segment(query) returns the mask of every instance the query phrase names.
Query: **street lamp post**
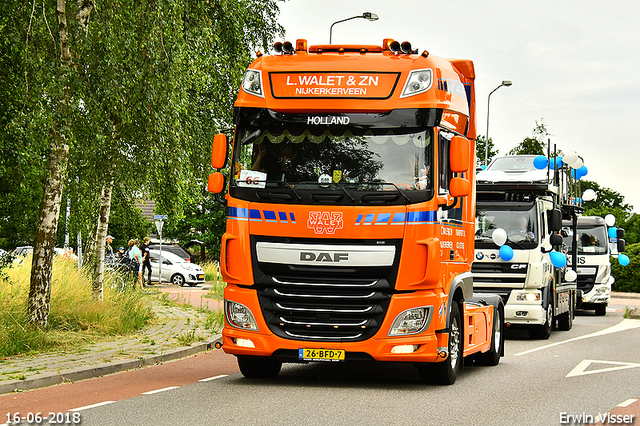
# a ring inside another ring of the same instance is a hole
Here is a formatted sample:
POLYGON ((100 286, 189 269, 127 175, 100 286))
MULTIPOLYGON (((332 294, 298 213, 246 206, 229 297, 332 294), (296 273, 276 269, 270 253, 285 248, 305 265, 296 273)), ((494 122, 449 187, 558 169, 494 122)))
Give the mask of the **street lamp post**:
POLYGON ((330 39, 329 44, 332 44, 332 31, 333 27, 335 24, 358 18, 362 18, 366 19, 370 21, 375 21, 379 19, 378 15, 374 13, 368 12, 366 12, 361 15, 355 16, 341 20, 335 22, 331 25, 330 30, 330 39))
POLYGON ((488 96, 487 117, 487 128, 485 138, 485 156, 484 163, 485 167, 487 166, 488 162, 488 156, 489 134, 489 112, 490 100, 490 96, 501 87, 505 86, 507 87, 512 85, 512 82, 507 80, 503 80, 501 84, 492 91, 490 93, 488 96))

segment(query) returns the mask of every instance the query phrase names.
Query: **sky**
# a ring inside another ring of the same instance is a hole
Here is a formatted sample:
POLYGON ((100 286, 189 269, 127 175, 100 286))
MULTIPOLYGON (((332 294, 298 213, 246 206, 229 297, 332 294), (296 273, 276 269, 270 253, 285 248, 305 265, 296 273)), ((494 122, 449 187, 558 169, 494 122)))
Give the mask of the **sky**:
POLYGON ((356 0, 289 0, 280 4, 279 22, 286 31, 285 40, 307 39, 309 45, 328 44, 331 23, 367 12, 376 13, 380 18, 373 22, 359 18, 336 24, 332 32, 332 43, 381 45, 383 38, 410 41, 414 49, 445 58, 472 59, 475 65, 478 134, 486 135, 489 94, 505 80, 513 81, 511 87, 501 87, 490 96, 489 136, 502 156, 527 137, 532 137, 536 122, 543 122, 550 134, 551 143, 564 152, 576 151, 582 157, 589 172, 584 178, 621 193, 636 212, 640 212, 640 115, 638 107, 640 100, 640 12, 639 1, 604 1, 584 0, 517 2, 503 0, 442 2, 407 0, 402 1, 356 0))

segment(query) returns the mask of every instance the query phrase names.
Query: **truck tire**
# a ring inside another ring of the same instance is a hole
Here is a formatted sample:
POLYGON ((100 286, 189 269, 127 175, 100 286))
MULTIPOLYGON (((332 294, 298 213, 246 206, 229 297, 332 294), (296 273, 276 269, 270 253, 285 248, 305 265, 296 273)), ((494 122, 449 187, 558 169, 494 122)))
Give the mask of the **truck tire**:
POLYGON ((554 322, 553 313, 554 312, 553 305, 553 299, 550 299, 547 307, 546 314, 546 322, 542 325, 538 325, 534 326, 529 329, 529 335, 531 338, 545 340, 549 339, 552 331, 554 322))
POLYGON ((600 304, 595 306, 595 315, 598 316, 604 316, 606 315, 606 311, 607 305, 605 304, 600 304))
POLYGON ((493 327, 491 339, 491 347, 489 351, 476 355, 476 360, 479 365, 494 366, 498 364, 502 355, 504 340, 504 322, 502 312, 500 308, 494 306, 493 319, 493 327))
POLYGON ((573 300, 574 302, 573 296, 570 295, 569 306, 569 310, 562 314, 557 317, 557 323, 559 330, 566 331, 572 330, 574 312, 573 305, 573 300))
POLYGON ((241 372, 246 378, 266 378, 271 379, 276 378, 281 370, 282 362, 272 358, 266 357, 237 356, 238 365, 241 372))
POLYGON ((422 382, 443 385, 452 385, 456 379, 461 367, 463 354, 463 349, 462 330, 463 332, 462 320, 458 304, 457 302, 453 302, 451 306, 451 320, 449 334, 449 341, 448 346, 449 356, 444 362, 436 363, 423 363, 418 365, 418 371, 422 382))

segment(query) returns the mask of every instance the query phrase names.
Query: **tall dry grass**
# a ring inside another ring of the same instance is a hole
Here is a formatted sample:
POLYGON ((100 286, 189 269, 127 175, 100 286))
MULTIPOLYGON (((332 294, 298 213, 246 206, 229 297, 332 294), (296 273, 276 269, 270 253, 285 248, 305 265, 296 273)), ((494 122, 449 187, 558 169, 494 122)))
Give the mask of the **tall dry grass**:
POLYGON ((27 313, 31 260, 29 256, 21 264, 12 266, 7 272, 8 280, 0 281, 0 351, 0 358, 20 354, 63 349, 102 339, 106 337, 131 333, 143 327, 152 317, 152 312, 145 302, 143 293, 131 286, 126 290, 121 292, 105 286, 102 300, 91 299, 91 281, 83 271, 78 271, 76 262, 54 258, 51 289, 50 313, 47 327, 43 329, 28 326, 27 313))

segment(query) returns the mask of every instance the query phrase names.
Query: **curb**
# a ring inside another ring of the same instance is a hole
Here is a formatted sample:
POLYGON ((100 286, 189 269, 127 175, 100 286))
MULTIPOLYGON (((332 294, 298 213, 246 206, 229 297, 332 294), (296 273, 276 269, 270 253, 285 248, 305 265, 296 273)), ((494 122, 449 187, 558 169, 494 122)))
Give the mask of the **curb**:
POLYGON ((214 335, 212 340, 195 343, 188 347, 173 349, 159 355, 153 355, 148 357, 125 360, 74 369, 64 370, 54 373, 46 373, 23 380, 12 380, 0 384, 0 395, 21 391, 37 389, 63 383, 70 383, 120 372, 144 367, 185 357, 212 349, 222 335, 214 335))
POLYGON ((615 292, 611 292, 610 298, 627 299, 640 299, 640 294, 636 293, 627 293, 615 292))

